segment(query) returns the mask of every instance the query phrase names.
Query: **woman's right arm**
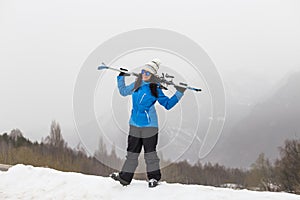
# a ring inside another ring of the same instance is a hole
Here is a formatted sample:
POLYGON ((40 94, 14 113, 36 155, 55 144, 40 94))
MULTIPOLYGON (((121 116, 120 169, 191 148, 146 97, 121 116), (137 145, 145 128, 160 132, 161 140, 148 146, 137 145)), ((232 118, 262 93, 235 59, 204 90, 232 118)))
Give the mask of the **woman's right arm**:
POLYGON ((117 76, 117 83, 120 94, 123 96, 131 95, 133 93, 134 83, 134 82, 127 86, 125 84, 125 80, 124 76, 117 76))

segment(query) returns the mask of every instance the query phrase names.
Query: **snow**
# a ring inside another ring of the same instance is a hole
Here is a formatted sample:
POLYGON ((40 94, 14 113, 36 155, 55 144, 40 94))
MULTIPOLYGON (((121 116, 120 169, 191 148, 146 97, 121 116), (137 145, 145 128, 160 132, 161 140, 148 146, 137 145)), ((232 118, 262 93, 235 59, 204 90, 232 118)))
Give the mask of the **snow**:
POLYGON ((87 199, 109 200, 112 199, 132 200, 137 199, 141 200, 156 199, 185 199, 226 200, 296 200, 300 200, 300 196, 286 193, 260 192, 245 190, 236 190, 224 188, 218 188, 206 186, 195 185, 169 184, 163 181, 157 188, 148 188, 146 181, 133 180, 132 184, 126 187, 121 186, 120 184, 107 177, 93 176, 70 172, 63 172, 52 169, 19 164, 12 167, 6 172, 0 172, 0 199, 87 199))

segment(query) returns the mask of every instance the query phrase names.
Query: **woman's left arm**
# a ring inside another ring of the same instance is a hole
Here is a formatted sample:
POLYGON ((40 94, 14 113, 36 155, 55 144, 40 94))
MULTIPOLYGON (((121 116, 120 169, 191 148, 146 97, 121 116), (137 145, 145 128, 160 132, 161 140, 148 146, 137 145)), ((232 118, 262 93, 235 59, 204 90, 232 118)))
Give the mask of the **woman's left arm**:
POLYGON ((157 97, 158 102, 168 110, 169 110, 176 105, 181 98, 182 98, 183 94, 182 92, 176 91, 174 95, 170 98, 166 96, 165 95, 160 87, 159 89, 158 87, 158 99, 157 97))

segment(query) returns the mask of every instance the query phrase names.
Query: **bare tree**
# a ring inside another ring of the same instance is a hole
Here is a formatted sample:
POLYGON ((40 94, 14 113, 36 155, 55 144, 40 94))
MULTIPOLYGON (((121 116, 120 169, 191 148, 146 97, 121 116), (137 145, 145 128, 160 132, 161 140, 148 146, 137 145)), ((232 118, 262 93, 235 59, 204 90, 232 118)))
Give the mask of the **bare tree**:
POLYGON ((15 129, 11 130, 11 131, 9 135, 9 137, 13 139, 15 142, 18 138, 22 137, 23 137, 23 136, 22 132, 18 129, 15 129))
POLYGON ((50 129, 50 136, 47 136, 45 140, 47 144, 49 144, 56 147, 64 147, 66 145, 61 133, 61 129, 59 124, 55 121, 52 121, 50 129))
POLYGON ((281 159, 276 162, 276 166, 278 171, 279 171, 279 180, 283 189, 289 192, 300 193, 300 140, 287 140, 286 142, 285 140, 285 145, 282 149, 280 147, 281 159))

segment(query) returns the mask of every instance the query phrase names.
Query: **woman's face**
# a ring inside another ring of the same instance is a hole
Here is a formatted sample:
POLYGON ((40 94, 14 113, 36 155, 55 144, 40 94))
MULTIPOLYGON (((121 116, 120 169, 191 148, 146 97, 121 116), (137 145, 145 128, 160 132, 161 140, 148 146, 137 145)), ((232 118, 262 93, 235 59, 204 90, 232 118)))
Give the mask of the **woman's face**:
POLYGON ((147 81, 149 81, 152 75, 149 71, 145 70, 142 70, 142 80, 147 81))

